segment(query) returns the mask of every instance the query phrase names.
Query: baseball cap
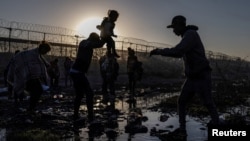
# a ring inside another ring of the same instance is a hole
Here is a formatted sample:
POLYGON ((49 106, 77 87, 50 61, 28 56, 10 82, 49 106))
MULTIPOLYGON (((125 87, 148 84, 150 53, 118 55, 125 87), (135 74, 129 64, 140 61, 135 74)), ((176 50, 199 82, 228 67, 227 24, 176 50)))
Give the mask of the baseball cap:
POLYGON ((179 15, 175 16, 172 20, 172 21, 171 25, 168 25, 167 28, 174 28, 176 24, 179 24, 180 23, 185 25, 186 23, 186 18, 185 17, 181 15, 179 15))

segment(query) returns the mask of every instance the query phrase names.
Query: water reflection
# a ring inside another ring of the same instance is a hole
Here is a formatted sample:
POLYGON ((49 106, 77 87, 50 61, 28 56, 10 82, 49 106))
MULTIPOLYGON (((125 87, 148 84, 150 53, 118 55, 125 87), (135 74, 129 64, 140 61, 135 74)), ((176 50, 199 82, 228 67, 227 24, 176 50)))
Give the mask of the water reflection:
MULTIPOLYGON (((119 112, 118 116, 113 118, 112 112, 102 109, 106 109, 107 105, 101 103, 102 98, 99 94, 95 98, 95 113, 100 119, 92 129, 91 131, 86 120, 85 122, 87 108, 84 103, 80 108, 83 120, 79 121, 77 125, 74 129, 74 136, 71 129, 72 123, 69 117, 73 114, 71 98, 66 95, 71 92, 57 93, 52 100, 50 95, 44 95, 44 97, 50 100, 49 104, 40 109, 38 116, 44 118, 44 120, 37 119, 35 123, 38 123, 38 127, 47 123, 47 118, 53 120, 53 125, 64 128, 61 130, 67 130, 66 134, 62 134, 63 141, 130 141, 160 141, 159 137, 155 136, 158 134, 152 134, 151 130, 153 129, 159 133, 171 131, 175 130, 178 126, 178 115, 174 112, 168 112, 171 107, 166 105, 167 113, 161 113, 158 109, 156 105, 163 100, 179 94, 177 93, 149 92, 146 94, 135 98, 136 102, 132 105, 128 102, 129 98, 129 94, 124 91, 118 91, 115 105, 119 112), (147 128, 147 132, 133 131, 137 133, 126 132, 125 128, 128 123, 128 117, 130 110, 137 107, 137 108, 141 109, 142 117, 147 117, 146 120, 142 120, 140 128, 144 126, 147 128), (100 130, 98 132, 94 129, 100 130)), ((187 116, 187 134, 188 132, 187 141, 202 141, 207 140, 207 131, 206 124, 210 119, 206 117, 195 118, 187 116)), ((237 115, 232 118, 236 119, 237 123, 241 121, 239 117, 246 116, 244 120, 249 122, 250 120, 249 114, 250 108, 242 105, 239 105, 235 107, 228 107, 227 112, 221 114, 221 118, 224 119, 229 117, 231 113, 237 115)), ((20 121, 27 116, 23 112, 25 107, 20 107, 18 116, 22 117, 24 118, 12 117, 8 120, 4 120, 7 124, 10 123, 20 122, 20 125, 25 126, 26 122, 20 121)), ((3 141, 6 133, 6 129, 0 129, 0 140, 3 141)), ((0 96, 0 100, 9 104, 7 100, 7 96, 0 96)), ((175 101, 173 101, 173 106, 175 109, 175 101)))
POLYGON ((5 141, 6 139, 6 129, 1 129, 0 127, 0 141, 5 141))
MULTIPOLYGON (((121 91, 117 96, 115 103, 115 107, 119 112, 116 114, 107 110, 107 105, 102 103, 102 97, 98 95, 95 98, 95 113, 98 120, 90 126, 86 120, 86 113, 87 109, 85 104, 81 105, 80 109, 83 119, 77 122, 76 126, 74 126, 74 130, 73 138, 70 134, 70 138, 64 139, 62 141, 130 141, 141 141, 139 140, 148 141, 160 141, 159 137, 157 137, 157 134, 152 134, 151 130, 155 129, 156 133, 166 132, 175 130, 178 126, 178 116, 175 112, 171 113, 161 113, 156 107, 152 112, 151 107, 156 105, 163 100, 170 97, 179 94, 177 93, 157 93, 149 94, 141 96, 135 98, 136 103, 131 104, 128 100, 130 95, 123 91, 121 91), (133 128, 127 131, 126 132, 126 127, 128 124, 129 114, 135 108, 141 109, 141 122, 136 126, 136 130, 133 128)), ((187 117, 187 130, 188 134, 187 141, 197 141, 206 140, 207 136, 206 122, 210 119, 203 118, 202 120, 197 118, 187 117)), ((50 108, 46 107, 45 109, 41 110, 45 117, 55 118, 55 122, 60 116, 60 119, 66 122, 68 128, 71 124, 68 118, 72 113, 71 109, 70 104, 62 108, 63 107, 59 104, 61 106, 50 108)), ((67 102, 66 96, 54 98, 58 103, 67 102)), ((61 126, 60 123, 55 125, 61 126)))
MULTIPOLYGON (((117 119, 117 124, 118 124, 117 128, 105 128, 103 133, 102 131, 99 135, 95 132, 91 132, 88 128, 79 128, 79 134, 75 134, 75 140, 80 141, 80 140, 97 141, 105 141, 103 140, 112 141, 133 141, 131 140, 138 141, 160 141, 159 137, 150 134, 150 130, 154 128, 158 131, 171 131, 175 130, 178 126, 178 116, 172 113, 163 115, 161 112, 148 110, 148 108, 154 106, 164 99, 170 97, 170 94, 158 94, 157 96, 149 95, 135 98, 136 102, 136 105, 131 105, 126 97, 127 96, 125 93, 124 97, 120 97, 117 99, 115 104, 117 109, 124 114, 120 114, 117 119), (149 130, 145 133, 138 133, 132 134, 125 131, 125 127, 128 125, 128 121, 129 109, 134 108, 141 108, 143 116, 147 117, 147 120, 141 123, 144 126, 149 130), (111 134, 106 134, 109 132, 111 134)), ((207 139, 207 130, 205 122, 195 118, 187 117, 187 135, 188 133, 187 140, 190 141, 203 141, 207 139)), ((86 110, 85 104, 80 107, 86 110)), ((171 96, 176 95, 176 93, 172 93, 171 96)), ((96 104, 97 107, 100 104, 96 104)))

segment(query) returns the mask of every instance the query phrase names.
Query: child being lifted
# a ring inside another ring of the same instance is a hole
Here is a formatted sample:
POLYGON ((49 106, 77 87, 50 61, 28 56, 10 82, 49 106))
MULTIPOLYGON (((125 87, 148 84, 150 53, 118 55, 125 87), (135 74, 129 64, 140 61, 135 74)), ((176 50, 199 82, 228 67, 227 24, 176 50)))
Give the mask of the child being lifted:
POLYGON ((118 36, 114 34, 115 22, 117 19, 119 15, 119 13, 115 10, 109 10, 108 13, 108 17, 104 17, 103 21, 102 21, 101 25, 97 25, 96 28, 100 30, 100 37, 106 42, 107 46, 107 52, 108 54, 112 54, 116 57, 118 58, 120 57, 117 53, 115 49, 115 42, 112 37, 116 37, 118 36))

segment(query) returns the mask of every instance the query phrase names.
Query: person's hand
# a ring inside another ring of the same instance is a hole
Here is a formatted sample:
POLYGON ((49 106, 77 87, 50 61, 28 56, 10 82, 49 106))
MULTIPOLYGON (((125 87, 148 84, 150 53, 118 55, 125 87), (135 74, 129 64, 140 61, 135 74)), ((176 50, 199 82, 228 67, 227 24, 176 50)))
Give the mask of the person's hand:
POLYGON ((154 50, 150 51, 150 56, 149 54, 150 58, 152 55, 158 55, 159 53, 159 49, 152 49, 154 50))
POLYGON ((101 25, 98 25, 95 27, 99 30, 101 30, 101 25))

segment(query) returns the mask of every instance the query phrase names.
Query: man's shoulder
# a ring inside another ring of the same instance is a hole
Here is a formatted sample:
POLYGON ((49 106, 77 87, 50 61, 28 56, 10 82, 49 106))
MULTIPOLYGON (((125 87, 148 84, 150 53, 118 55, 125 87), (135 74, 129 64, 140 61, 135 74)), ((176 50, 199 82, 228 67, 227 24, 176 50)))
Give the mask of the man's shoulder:
POLYGON ((187 36, 185 37, 198 37, 199 35, 197 31, 195 30, 190 29, 186 31, 183 36, 183 37, 187 36))
POLYGON ((81 40, 79 45, 81 45, 87 42, 87 39, 83 39, 85 40, 81 40))
POLYGON ((197 31, 192 29, 188 29, 185 33, 186 34, 197 34, 197 31))
POLYGON ((79 48, 83 48, 84 46, 84 48, 88 46, 88 43, 91 42, 86 39, 85 39, 81 41, 79 45, 79 48))
POLYGON ((199 33, 197 31, 192 29, 188 29, 185 33, 184 35, 197 35, 199 33))

